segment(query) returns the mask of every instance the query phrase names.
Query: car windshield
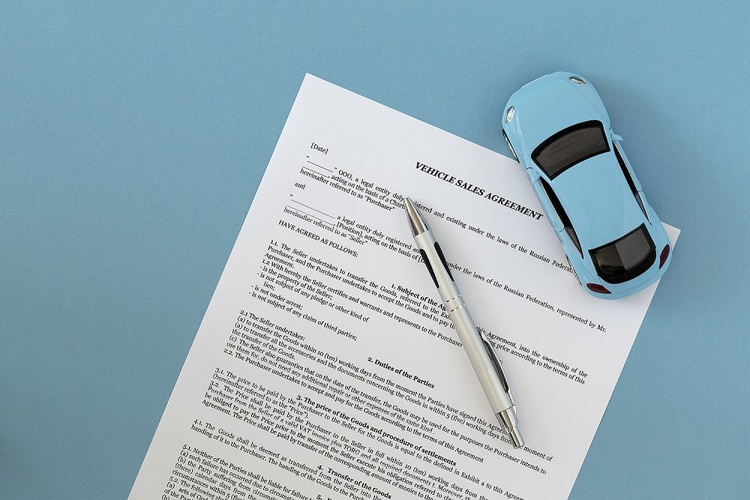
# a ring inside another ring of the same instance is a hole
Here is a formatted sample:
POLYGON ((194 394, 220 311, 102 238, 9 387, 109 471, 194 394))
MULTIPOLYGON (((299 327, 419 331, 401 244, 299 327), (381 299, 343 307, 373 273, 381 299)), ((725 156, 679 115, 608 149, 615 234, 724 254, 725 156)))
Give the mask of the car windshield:
POLYGON ((654 243, 643 224, 638 228, 616 241, 590 251, 591 256, 598 273, 604 281, 615 284, 624 282, 634 278, 647 270, 654 263, 656 255, 654 243))
POLYGON ((597 121, 588 121, 566 128, 546 140, 533 151, 532 156, 533 161, 552 179, 570 167, 586 159, 610 150, 608 142, 601 123, 597 121))

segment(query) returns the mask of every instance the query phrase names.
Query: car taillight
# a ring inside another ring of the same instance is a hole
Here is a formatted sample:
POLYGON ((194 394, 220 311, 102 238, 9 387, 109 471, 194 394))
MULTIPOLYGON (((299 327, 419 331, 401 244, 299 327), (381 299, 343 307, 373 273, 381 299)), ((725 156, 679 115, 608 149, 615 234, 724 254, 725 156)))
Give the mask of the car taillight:
POLYGON ((663 267, 663 266, 668 258, 669 257, 670 249, 669 245, 666 245, 663 249, 661 253, 660 258, 659 268, 663 267))
POLYGON ((587 286, 590 290, 596 293, 606 294, 610 294, 611 293, 608 289, 603 286, 599 284, 592 283, 588 283, 587 286))

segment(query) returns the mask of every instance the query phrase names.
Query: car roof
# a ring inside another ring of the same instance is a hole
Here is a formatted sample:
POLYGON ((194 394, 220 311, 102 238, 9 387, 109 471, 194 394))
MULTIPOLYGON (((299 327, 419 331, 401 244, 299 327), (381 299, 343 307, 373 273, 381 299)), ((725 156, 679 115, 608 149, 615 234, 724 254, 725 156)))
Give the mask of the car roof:
POLYGON ((642 224, 646 219, 626 181, 613 151, 611 150, 581 162, 571 167, 550 182, 569 218, 583 247, 592 249, 614 241, 642 224))

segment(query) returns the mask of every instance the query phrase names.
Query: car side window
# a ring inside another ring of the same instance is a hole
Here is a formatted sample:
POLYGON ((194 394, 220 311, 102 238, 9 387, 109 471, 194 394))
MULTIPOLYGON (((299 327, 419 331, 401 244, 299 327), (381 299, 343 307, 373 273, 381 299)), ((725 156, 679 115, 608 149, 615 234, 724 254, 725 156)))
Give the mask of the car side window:
POLYGON ((582 250, 577 235, 567 214, 553 190, 545 180, 546 179, 540 177, 540 181, 546 194, 559 218, 565 231, 573 242, 579 252, 582 256, 582 250))
POLYGON ((615 143, 614 148, 615 155, 619 165, 631 191, 639 206, 646 217, 646 218, 650 220, 643 200, 641 194, 637 190, 635 183, 626 164, 625 163, 619 150, 619 146, 615 143))

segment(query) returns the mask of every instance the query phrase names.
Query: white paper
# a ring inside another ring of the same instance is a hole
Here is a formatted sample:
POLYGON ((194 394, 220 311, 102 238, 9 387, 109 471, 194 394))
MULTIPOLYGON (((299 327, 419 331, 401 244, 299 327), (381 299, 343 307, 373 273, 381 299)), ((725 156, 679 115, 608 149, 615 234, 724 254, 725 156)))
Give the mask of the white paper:
MULTIPOLYGON (((521 167, 514 161, 309 75, 305 79, 133 487, 130 498, 313 499, 480 499, 501 498, 554 499, 568 496, 656 287, 627 298, 609 302, 588 296, 562 263, 566 259, 521 167), (475 320, 496 345, 514 394, 526 448, 515 450, 498 426, 413 243, 401 202, 404 195, 418 203, 444 251, 475 320)), ((678 230, 667 228, 674 241, 678 230)))

